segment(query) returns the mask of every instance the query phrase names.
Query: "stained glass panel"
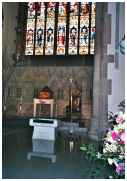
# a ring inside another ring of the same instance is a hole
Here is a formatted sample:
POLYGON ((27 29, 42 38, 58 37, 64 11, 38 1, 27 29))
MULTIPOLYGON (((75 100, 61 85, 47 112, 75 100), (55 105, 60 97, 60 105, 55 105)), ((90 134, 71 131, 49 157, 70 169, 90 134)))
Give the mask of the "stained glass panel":
POLYGON ((55 16, 55 9, 56 3, 49 2, 48 4, 47 2, 47 17, 50 18, 54 18, 55 16))
POLYGON ((60 16, 66 16, 67 14, 66 10, 67 12, 67 3, 59 3, 59 5, 58 16, 62 17, 60 16))
POLYGON ((77 50, 78 46, 77 48, 78 42, 78 17, 79 7, 79 3, 70 3, 70 12, 69 27, 69 47, 68 54, 77 54, 77 50))
POLYGON ((29 2, 28 5, 28 19, 31 18, 35 18, 35 3, 33 2, 29 2))
POLYGON ((37 16, 36 31, 36 36, 35 51, 35 55, 43 55, 44 41, 44 35, 45 19, 45 7, 44 3, 37 3, 41 5, 39 6, 38 7, 37 16))
POLYGON ((79 3, 77 2, 71 2, 70 5, 70 16, 78 16, 79 8, 79 3))
POLYGON ((66 38, 66 7, 67 3, 59 3, 58 14, 58 20, 57 35, 57 55, 63 55, 65 54, 65 50, 66 40, 65 42, 66 38))
POLYGON ((48 3, 47 4, 47 14, 46 29, 46 36, 45 51, 45 55, 53 55, 54 47, 54 35, 55 19, 55 9, 56 3, 50 3, 52 2, 48 3))
POLYGON ((81 7, 80 18, 80 33, 79 48, 79 54, 88 54, 89 38, 89 14, 90 8, 89 3, 84 2, 86 3, 81 3, 81 7))
POLYGON ((25 54, 28 55, 33 55, 34 41, 34 36, 35 22, 35 3, 28 3, 28 17, 27 21, 26 36, 26 45, 25 54))
POLYGON ((27 25, 26 38, 26 47, 25 54, 28 55, 32 55, 33 54, 34 40, 34 34, 35 20, 33 19, 28 19, 27 25))
POLYGON ((96 33, 95 30, 96 32, 95 26, 95 22, 96 8, 96 4, 94 3, 92 3, 92 6, 91 11, 92 9, 91 14, 91 31, 90 44, 90 54, 94 54, 94 52, 95 38, 96 33))

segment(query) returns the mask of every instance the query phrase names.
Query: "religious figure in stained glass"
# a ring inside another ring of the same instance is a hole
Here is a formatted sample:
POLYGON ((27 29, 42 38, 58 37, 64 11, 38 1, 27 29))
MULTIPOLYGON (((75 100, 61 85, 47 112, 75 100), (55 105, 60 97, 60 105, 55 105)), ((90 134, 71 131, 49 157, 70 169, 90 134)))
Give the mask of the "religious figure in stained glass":
POLYGON ((90 6, 89 3, 82 3, 81 6, 81 16, 84 16, 89 15, 90 6))
POLYGON ((31 45, 33 44, 33 40, 34 30, 32 29, 28 29, 27 34, 26 44, 28 45, 32 44, 31 45))
POLYGON ((95 27, 92 27, 91 30, 91 41, 92 43, 95 39, 95 35, 96 35, 95 31, 95 27))
POLYGON ((42 45, 42 41, 43 29, 39 28, 37 31, 37 40, 38 46, 41 46, 42 45))
POLYGON ((64 54, 73 55, 77 55, 94 54, 94 50, 96 31, 95 25, 96 7, 96 3, 82 2, 29 2, 28 5, 27 23, 26 28, 26 36, 25 55, 66 55, 64 54))
POLYGON ((74 46, 76 45, 77 31, 77 30, 74 26, 70 29, 70 33, 71 45, 74 46))
POLYGON ((78 11, 79 3, 74 2, 72 3, 71 1, 71 5, 70 12, 72 16, 74 16, 78 15, 78 11))
POLYGON ((34 18, 35 16, 35 3, 32 2, 28 4, 28 18, 34 18))
POLYGON ((63 46, 65 41, 65 27, 63 26, 59 26, 58 33, 58 42, 59 46, 63 46))
POLYGON ((60 24, 58 28, 57 42, 57 54, 61 54, 59 53, 64 54, 65 54, 65 35, 66 31, 64 30, 66 30, 64 25, 60 24))
POLYGON ((59 3, 59 16, 66 16, 66 3, 59 3))
POLYGON ((42 3, 35 3, 35 7, 37 16, 40 16, 41 14, 41 7, 43 4, 44 3, 40 4, 42 3))
POLYGON ((43 52, 44 46, 44 32, 45 26, 44 22, 45 18, 45 4, 43 3, 35 3, 36 5, 36 24, 35 29, 36 27, 36 34, 35 32, 36 36, 35 49, 35 55, 42 55, 45 53, 43 52))
POLYGON ((55 3, 49 2, 48 4, 47 13, 47 17, 53 17, 55 13, 55 3))
POLYGON ((47 42, 48 46, 51 46, 53 42, 53 29, 50 27, 47 31, 47 42))
POLYGON ((88 43, 88 28, 84 25, 81 29, 81 35, 80 36, 81 40, 81 44, 84 45, 88 43))

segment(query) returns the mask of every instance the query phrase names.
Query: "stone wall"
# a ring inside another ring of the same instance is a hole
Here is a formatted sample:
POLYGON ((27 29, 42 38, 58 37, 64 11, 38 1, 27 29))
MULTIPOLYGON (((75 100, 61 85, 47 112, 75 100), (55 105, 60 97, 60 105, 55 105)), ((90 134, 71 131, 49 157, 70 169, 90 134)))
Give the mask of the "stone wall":
MULTIPOLYGON (((82 118, 85 119, 89 119, 91 118, 92 94, 92 84, 93 68, 91 67, 63 67, 65 66, 59 67, 49 67, 44 66, 46 67, 16 67, 15 70, 11 76, 8 85, 8 94, 6 103, 7 105, 7 115, 9 115, 28 116, 28 117, 33 115, 33 99, 35 95, 36 90, 40 91, 42 89, 46 86, 50 87, 53 92, 54 92, 55 105, 55 108, 57 104, 57 115, 60 117, 65 117, 66 111, 66 107, 69 103, 69 93, 70 83, 69 79, 71 78, 73 79, 72 88, 74 92, 77 89, 82 89, 82 118), (18 93, 17 93, 20 88, 21 94, 18 98, 18 93), (20 106, 22 106, 22 110, 20 112, 19 109, 20 106)), ((56 111, 54 107, 54 115, 56 115, 56 111)))

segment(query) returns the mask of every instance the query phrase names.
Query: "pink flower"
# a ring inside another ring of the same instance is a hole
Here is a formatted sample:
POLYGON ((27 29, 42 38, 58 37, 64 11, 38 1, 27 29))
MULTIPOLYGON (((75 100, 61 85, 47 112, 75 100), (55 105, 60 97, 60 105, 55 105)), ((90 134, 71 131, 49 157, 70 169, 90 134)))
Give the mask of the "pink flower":
POLYGON ((117 132, 113 131, 112 131, 111 135, 113 140, 117 140, 119 136, 117 132))
POLYGON ((116 171, 118 175, 123 175, 125 168, 125 164, 123 163, 119 163, 116 167, 116 171))
POLYGON ((122 132, 120 135, 120 139, 121 139, 120 143, 123 144, 125 144, 125 132, 122 132))
POLYGON ((119 115, 121 116, 119 116, 116 118, 116 122, 120 124, 121 123, 123 123, 124 119, 123 120, 123 116, 119 115))

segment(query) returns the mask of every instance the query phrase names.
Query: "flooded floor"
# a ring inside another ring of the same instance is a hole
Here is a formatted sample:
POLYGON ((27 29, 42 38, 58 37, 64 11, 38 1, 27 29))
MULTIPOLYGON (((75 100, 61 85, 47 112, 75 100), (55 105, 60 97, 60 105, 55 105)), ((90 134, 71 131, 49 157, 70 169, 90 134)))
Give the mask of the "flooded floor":
MULTIPOLYGON (((58 132, 57 137, 55 142, 51 141, 43 140, 32 140, 32 128, 27 127, 23 128, 20 127, 15 129, 9 128, 4 131, 3 140, 3 178, 14 179, 53 179, 57 178, 64 179, 87 179, 91 178, 91 172, 94 166, 89 161, 85 159, 85 155, 80 149, 81 144, 88 141, 87 137, 78 136, 74 136, 58 132)), ((95 165, 95 169, 97 169, 96 167, 95 165)))

